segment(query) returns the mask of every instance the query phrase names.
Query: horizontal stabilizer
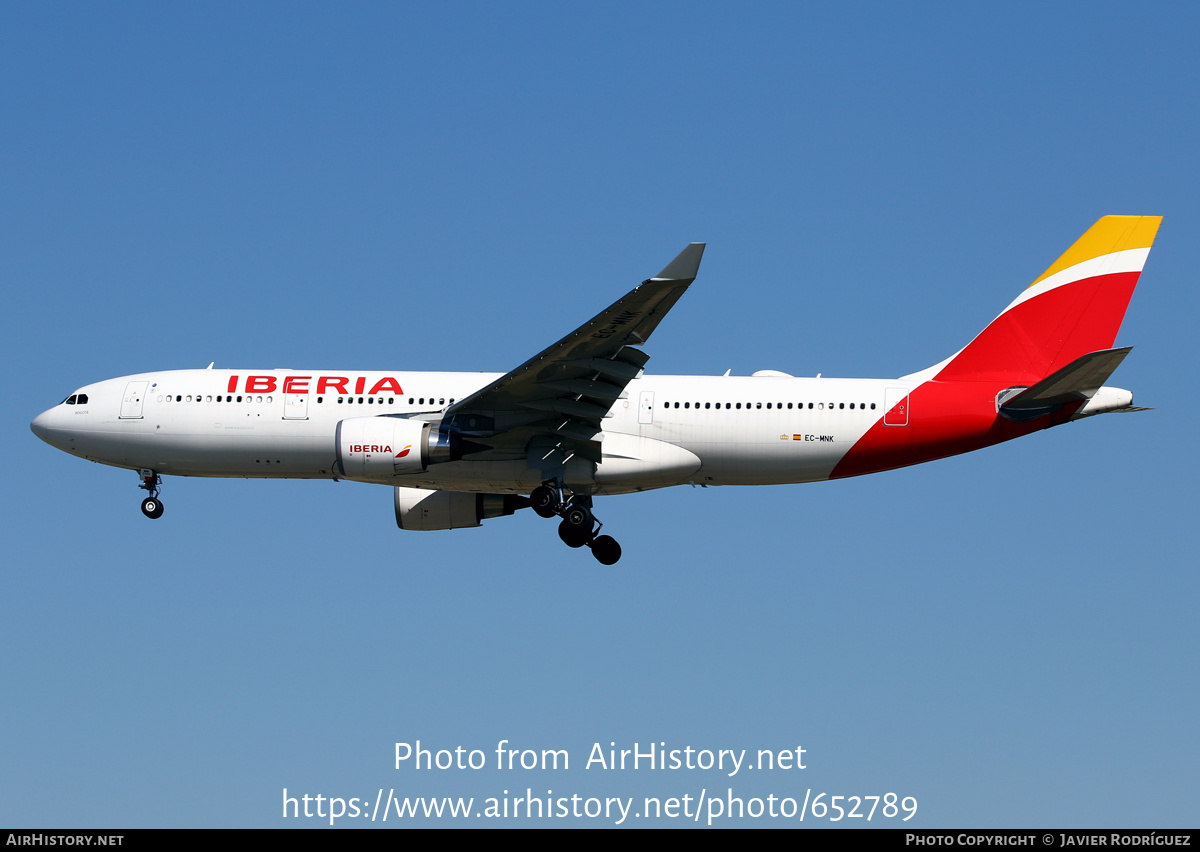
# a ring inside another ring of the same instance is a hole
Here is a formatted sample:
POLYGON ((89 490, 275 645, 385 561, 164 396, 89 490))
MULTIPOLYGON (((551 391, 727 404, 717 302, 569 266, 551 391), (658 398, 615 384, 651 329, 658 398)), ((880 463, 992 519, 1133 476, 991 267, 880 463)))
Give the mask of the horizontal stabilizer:
POLYGON ((1088 353, 1030 387, 1002 400, 1000 408, 1002 414, 1014 415, 1063 405, 1067 403, 1090 400, 1121 363, 1133 347, 1124 347, 1088 353))

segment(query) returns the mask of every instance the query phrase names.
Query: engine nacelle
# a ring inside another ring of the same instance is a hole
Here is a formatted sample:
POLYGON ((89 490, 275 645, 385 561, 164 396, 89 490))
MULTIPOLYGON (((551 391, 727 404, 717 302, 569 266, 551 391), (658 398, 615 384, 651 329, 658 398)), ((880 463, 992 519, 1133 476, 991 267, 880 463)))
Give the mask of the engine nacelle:
POLYGON ((397 486, 395 490, 395 514, 398 527, 407 530, 445 530, 480 526, 483 519, 513 514, 516 510, 530 505, 528 498, 516 495, 508 495, 426 490, 397 486))
POLYGON ((457 433, 444 426, 437 428, 429 422, 389 416, 347 418, 338 423, 335 440, 337 469, 344 477, 373 479, 423 471, 431 464, 459 460, 462 456, 462 443, 457 433))

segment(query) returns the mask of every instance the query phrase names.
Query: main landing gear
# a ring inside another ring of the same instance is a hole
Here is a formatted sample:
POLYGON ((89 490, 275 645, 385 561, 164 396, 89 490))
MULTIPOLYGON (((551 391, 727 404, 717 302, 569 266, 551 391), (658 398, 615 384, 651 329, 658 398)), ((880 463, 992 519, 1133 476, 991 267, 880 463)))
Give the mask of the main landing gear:
POLYGON ((142 482, 139 487, 149 492, 149 496, 141 503, 141 509, 146 518, 157 519, 162 516, 164 509, 162 502, 158 498, 161 479, 158 474, 151 470, 144 469, 139 471, 142 482))
POLYGON ((531 506, 540 517, 550 518, 556 515, 561 517, 558 532, 560 539, 571 548, 578 548, 586 545, 591 548, 594 557, 605 566, 615 564, 621 557, 621 547, 610 535, 596 535, 602 526, 594 517, 591 510, 591 496, 576 494, 568 500, 564 498, 561 483, 550 481, 535 489, 530 496, 531 506))

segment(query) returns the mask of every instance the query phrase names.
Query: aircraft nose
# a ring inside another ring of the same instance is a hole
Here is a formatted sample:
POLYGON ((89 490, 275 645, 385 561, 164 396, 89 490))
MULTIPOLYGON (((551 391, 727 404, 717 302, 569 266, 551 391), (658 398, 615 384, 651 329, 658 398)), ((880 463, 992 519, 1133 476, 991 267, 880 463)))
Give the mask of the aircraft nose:
POLYGON ((67 434, 60 413, 55 409, 50 409, 38 415, 30 424, 31 431, 39 438, 54 447, 60 449, 67 449, 67 434))
POLYGON ((50 427, 49 426, 51 411, 49 410, 38 415, 30 424, 31 431, 39 438, 45 441, 49 442, 50 427))

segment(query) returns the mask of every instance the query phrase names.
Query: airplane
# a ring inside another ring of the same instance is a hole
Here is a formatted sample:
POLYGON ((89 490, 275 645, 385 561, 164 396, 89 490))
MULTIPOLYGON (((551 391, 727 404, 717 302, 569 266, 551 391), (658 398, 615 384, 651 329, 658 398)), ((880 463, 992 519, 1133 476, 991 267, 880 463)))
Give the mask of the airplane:
POLYGON ((889 470, 979 449, 1045 428, 1103 413, 1138 411, 1128 390, 1103 386, 1131 349, 1112 347, 1162 217, 1104 216, 963 349, 928 369, 891 379, 810 378, 763 370, 748 377, 648 375, 644 344, 697 276, 705 243, 691 243, 662 270, 575 330, 508 373, 260 369, 162 371, 119 377, 82 387, 32 421, 32 432, 68 454, 138 472, 145 516, 156 520, 164 514, 159 494, 163 476, 342 479, 393 486, 396 523, 406 531, 468 528, 527 507, 543 518, 559 518, 558 535, 570 548, 588 547, 601 564, 618 562, 622 550, 593 515, 593 498, 680 485, 758 485, 823 481, 889 470))

